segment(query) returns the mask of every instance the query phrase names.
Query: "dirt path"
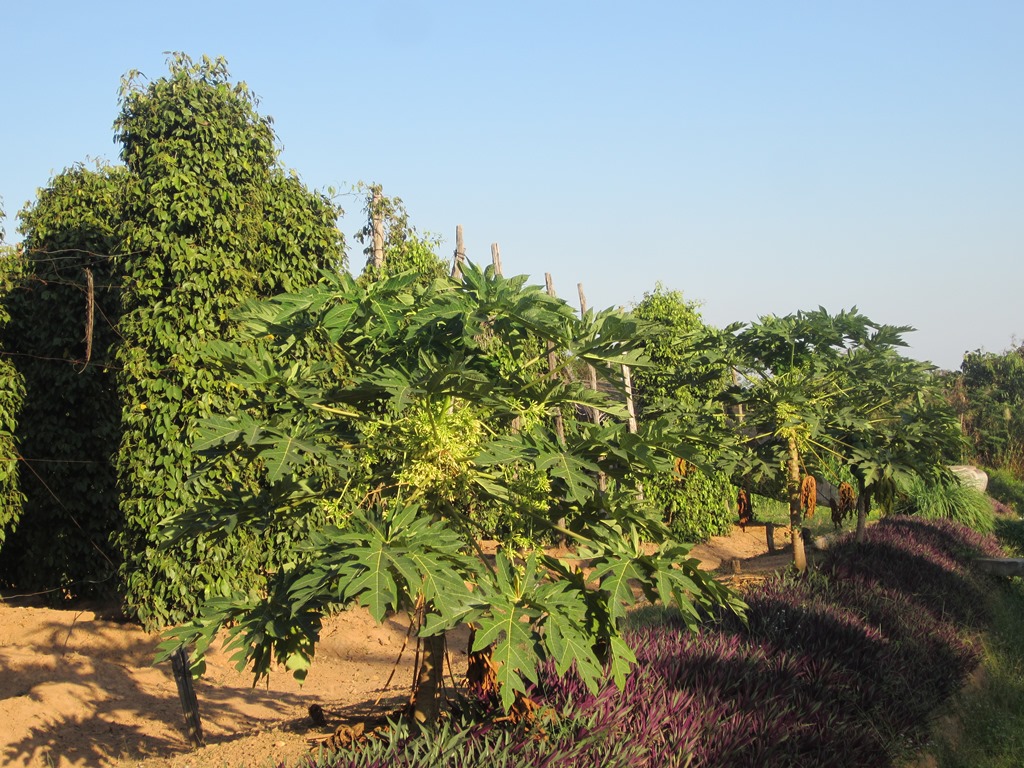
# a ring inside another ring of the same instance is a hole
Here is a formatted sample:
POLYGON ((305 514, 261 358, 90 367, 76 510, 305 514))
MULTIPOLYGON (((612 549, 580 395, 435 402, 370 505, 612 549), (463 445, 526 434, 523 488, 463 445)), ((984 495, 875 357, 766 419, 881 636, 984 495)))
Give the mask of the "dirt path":
MULTIPOLYGON (((18 607, 0 600, 0 764, 14 768, 69 768, 73 766, 137 766, 141 768, 189 768, 290 765, 309 750, 309 740, 329 734, 332 728, 314 728, 307 710, 314 703, 322 705, 329 723, 371 709, 377 697, 384 697, 380 705, 395 708, 403 702, 412 676, 412 654, 407 650, 389 690, 383 688, 407 635, 407 626, 399 616, 378 627, 364 610, 350 610, 327 619, 309 677, 301 688, 287 672, 273 675, 268 684, 253 689, 251 674, 237 672, 227 656, 217 651, 208 657, 208 673, 195 684, 207 747, 193 752, 182 732, 183 719, 170 664, 151 665, 159 639, 132 625, 106 620, 89 611, 18 607)), ((706 569, 716 569, 735 584, 785 566, 789 554, 768 555, 764 527, 748 527, 694 548, 693 553, 706 569)), ((455 677, 464 675, 466 637, 454 636, 448 640, 455 677)))

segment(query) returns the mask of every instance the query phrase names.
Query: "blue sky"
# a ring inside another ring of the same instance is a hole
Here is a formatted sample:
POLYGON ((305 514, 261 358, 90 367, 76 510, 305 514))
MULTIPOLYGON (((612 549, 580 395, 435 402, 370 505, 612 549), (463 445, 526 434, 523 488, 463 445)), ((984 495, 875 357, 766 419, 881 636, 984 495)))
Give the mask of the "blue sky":
MULTIPOLYGON (((1024 336, 1024 2, 826 2, 414 2, 62 2, 34 1, 0 7, 4 27, 0 176, 8 241, 17 241, 15 214, 55 172, 88 158, 118 159, 112 135, 120 76, 134 68, 155 79, 165 72, 166 51, 226 56, 234 78, 245 80, 261 99, 261 111, 274 117, 284 164, 298 171, 309 186, 347 191, 358 181, 382 183, 386 193, 403 197, 415 226, 442 236, 445 256, 453 250, 456 225, 463 224, 470 259, 488 262, 491 242, 500 243, 506 273, 552 274, 557 292, 576 303, 576 283, 583 282, 591 306, 629 305, 660 282, 702 305, 703 318, 716 325, 823 306, 833 312, 855 305, 877 322, 914 326, 909 355, 955 369, 965 350, 1001 351, 1024 336)), ((342 229, 351 234, 362 224, 361 200, 344 196, 342 229)), ((365 258, 350 240, 350 263, 358 270, 365 258)))

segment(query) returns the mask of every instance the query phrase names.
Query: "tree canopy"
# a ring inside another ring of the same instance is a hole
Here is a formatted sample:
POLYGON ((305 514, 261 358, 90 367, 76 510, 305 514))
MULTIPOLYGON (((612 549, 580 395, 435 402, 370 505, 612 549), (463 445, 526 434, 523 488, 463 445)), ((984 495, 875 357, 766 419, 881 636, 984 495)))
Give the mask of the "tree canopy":
POLYGON ((242 344, 220 347, 226 379, 249 395, 245 407, 235 414, 205 420, 200 443, 214 467, 232 456, 262 469, 265 481, 254 488, 200 481, 206 504, 176 518, 177 538, 244 527, 262 528, 278 518, 300 519, 327 503, 337 521, 311 532, 293 566, 280 572, 266 598, 214 601, 197 625, 181 629, 169 643, 197 639, 202 650, 225 623, 242 655, 262 676, 276 659, 302 675, 316 644, 322 614, 331 606, 357 599, 381 620, 385 610, 421 606, 420 634, 429 638, 462 622, 476 626, 475 651, 492 646, 505 706, 534 679, 539 660, 551 657, 561 673, 574 664, 589 686, 595 686, 605 663, 620 682, 633 656, 619 638, 618 623, 634 599, 630 582, 638 582, 649 596, 680 607, 691 622, 714 604, 739 604, 687 556, 688 547, 668 540, 661 516, 638 494, 639 469, 668 468, 685 447, 656 420, 634 435, 626 428, 622 406, 606 395, 547 373, 546 356, 537 356, 531 335, 552 342, 558 355, 594 364, 603 378, 622 389, 621 364, 638 362, 638 324, 619 312, 591 313, 581 321, 567 305, 520 278, 505 279, 467 264, 461 283, 445 278, 424 287, 411 272, 362 286, 342 275, 305 292, 250 305, 238 318, 250 337, 273 339, 266 351, 242 344), (507 502, 515 497, 515 478, 524 474, 545 487, 549 502, 541 512, 524 504, 521 511, 564 533, 595 568, 590 576, 552 555, 499 550, 493 559, 479 556, 474 502, 484 496, 507 502), (323 361, 281 368, 280 354, 309 335, 329 339, 343 359, 337 376, 325 376, 323 361), (564 405, 596 407, 611 417, 598 424, 586 422, 558 437, 552 418, 564 405), (332 483, 318 482, 312 464, 331 468, 332 483), (644 552, 644 540, 663 542, 654 555, 644 552), (604 493, 595 477, 600 471, 610 482, 604 493))

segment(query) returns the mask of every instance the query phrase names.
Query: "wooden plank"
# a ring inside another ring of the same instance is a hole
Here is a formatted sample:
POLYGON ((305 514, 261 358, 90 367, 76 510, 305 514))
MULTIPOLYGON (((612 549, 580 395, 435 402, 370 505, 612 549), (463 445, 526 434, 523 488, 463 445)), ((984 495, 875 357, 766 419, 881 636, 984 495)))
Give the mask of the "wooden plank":
POLYGON ((1024 576, 1024 558, 976 558, 973 562, 983 572, 998 576, 1009 577, 1019 577, 1024 576))

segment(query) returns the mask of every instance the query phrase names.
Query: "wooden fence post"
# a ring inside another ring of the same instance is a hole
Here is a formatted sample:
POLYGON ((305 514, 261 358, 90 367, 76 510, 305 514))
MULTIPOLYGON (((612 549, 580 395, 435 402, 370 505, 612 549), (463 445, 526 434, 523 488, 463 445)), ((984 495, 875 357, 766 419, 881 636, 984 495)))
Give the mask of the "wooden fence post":
POLYGON ((372 225, 372 245, 371 264, 374 269, 379 271, 384 265, 384 243, 382 197, 382 188, 378 185, 373 185, 370 206, 370 210, 372 225))
MULTIPOLYGON (((591 391, 597 392, 598 387, 597 372, 594 365, 587 363, 588 385, 591 391)), ((585 317, 588 308, 582 282, 578 283, 578 294, 580 302, 580 311, 581 319, 585 317)), ((605 493, 607 489, 607 479, 606 474, 602 471, 598 471, 597 475, 599 492, 605 493)), ((589 411, 592 422, 596 425, 600 425, 600 412, 598 408, 590 406, 589 411)))
POLYGON ((491 247, 492 261, 494 268, 495 274, 499 276, 503 275, 499 244, 497 243, 492 243, 491 247))
POLYGON ((623 365, 622 367, 626 396, 626 405, 628 416, 628 426, 629 432, 634 434, 638 431, 638 427, 633 396, 633 389, 631 377, 631 371, 629 365, 623 365))
POLYGON ((180 645, 171 655, 172 667, 177 686, 180 701, 185 721, 185 730, 191 744, 196 749, 205 746, 196 695, 192 683, 188 653, 184 645, 180 645))
MULTIPOLYGON (((588 386, 593 391, 597 391, 598 386, 596 369, 593 365, 588 363, 587 365, 588 379, 588 386)), ((578 292, 580 304, 580 311, 581 319, 585 316, 588 308, 582 282, 578 283, 578 292)), ((590 407, 589 410, 593 424, 600 424, 600 413, 596 407, 590 407)))
MULTIPOLYGON (((549 372, 553 380, 557 375, 557 355, 555 351, 553 342, 547 341, 549 372)), ((564 424, 562 415, 560 409, 555 416, 555 426, 556 434, 560 447, 565 448, 565 443, 564 424)), ((545 273, 545 279, 547 294, 554 299, 556 296, 553 285, 553 279, 551 273, 545 273)))
POLYGON ((456 246, 451 274, 452 278, 458 281, 462 281, 462 265, 465 261, 465 251, 463 235, 463 229, 462 225, 457 225, 456 242, 456 246))

